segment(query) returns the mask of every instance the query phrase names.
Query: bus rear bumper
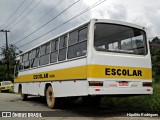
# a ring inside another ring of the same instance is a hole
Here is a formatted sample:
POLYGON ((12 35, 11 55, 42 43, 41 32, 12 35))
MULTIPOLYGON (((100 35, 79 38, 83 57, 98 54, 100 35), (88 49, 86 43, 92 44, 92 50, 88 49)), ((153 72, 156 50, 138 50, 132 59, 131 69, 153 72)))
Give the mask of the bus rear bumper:
POLYGON ((141 95, 145 94, 143 95, 147 94, 145 95, 149 94, 153 94, 153 88, 151 87, 135 88, 105 88, 96 87, 92 88, 89 88, 89 95, 139 95, 143 94, 141 95))

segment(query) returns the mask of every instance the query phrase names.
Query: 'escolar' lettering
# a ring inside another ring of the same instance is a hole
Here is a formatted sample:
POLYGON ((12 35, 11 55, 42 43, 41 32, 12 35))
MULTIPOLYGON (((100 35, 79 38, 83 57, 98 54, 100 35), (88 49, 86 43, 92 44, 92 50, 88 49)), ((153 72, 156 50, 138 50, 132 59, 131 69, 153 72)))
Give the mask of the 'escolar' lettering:
POLYGON ((142 76, 142 71, 140 70, 136 70, 122 69, 123 70, 119 69, 111 68, 106 68, 105 71, 105 75, 112 75, 116 76, 114 75, 123 76, 142 76))
POLYGON ((48 78, 48 73, 44 74, 41 74, 33 75, 33 79, 39 79, 48 78))

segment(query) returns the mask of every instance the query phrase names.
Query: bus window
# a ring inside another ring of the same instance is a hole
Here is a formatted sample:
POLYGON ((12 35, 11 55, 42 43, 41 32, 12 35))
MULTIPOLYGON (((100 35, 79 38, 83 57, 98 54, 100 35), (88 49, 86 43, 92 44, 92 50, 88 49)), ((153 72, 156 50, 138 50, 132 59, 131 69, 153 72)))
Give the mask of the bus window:
POLYGON ((78 37, 78 41, 82 41, 87 40, 87 28, 85 28, 80 30, 79 29, 78 37))
POLYGON ((25 63, 24 61, 24 69, 26 69, 30 68, 30 61, 26 61, 25 63))
POLYGON ((15 65, 15 69, 14 73, 15 71, 14 76, 17 77, 18 76, 19 68, 19 60, 17 60, 15 65))
POLYGON ((19 70, 27 69, 30 68, 30 64, 29 60, 28 53, 23 54, 25 55, 20 56, 20 61, 19 70))
POLYGON ((51 42, 51 61, 50 59, 51 63, 57 62, 58 48, 58 39, 54 40, 51 42))
POLYGON ((20 56, 20 63, 24 62, 23 61, 23 56, 24 55, 20 56))
POLYGON ((126 26, 114 24, 110 24, 99 23, 95 24, 94 40, 94 44, 95 48, 97 51, 110 52, 115 52, 124 53, 140 55, 145 55, 147 54, 147 50, 146 41, 145 33, 144 31, 139 29, 126 26))
POLYGON ((28 54, 30 55, 28 56, 30 61, 32 58, 32 54, 31 50, 28 54))
POLYGON ((86 55, 87 49, 87 28, 82 28, 84 29, 73 31, 75 32, 71 32, 69 35, 69 40, 68 55, 68 59, 69 59, 82 56, 86 55))
POLYGON ((59 53, 58 60, 61 61, 65 60, 66 59, 66 55, 67 41, 67 35, 64 36, 63 35, 60 39, 59 48, 59 53))
POLYGON ((24 66, 24 63, 20 63, 19 68, 19 70, 23 70, 24 66))
POLYGON ((33 50, 32 53, 31 66, 32 67, 37 67, 39 64, 39 53, 40 49, 38 48, 37 48, 33 50))
POLYGON ((48 43, 46 44, 41 46, 40 59, 40 65, 44 65, 49 63, 49 59, 50 49, 50 43, 48 43))
POLYGON ((69 46, 68 51, 68 57, 69 59, 77 57, 86 55, 87 41, 85 41, 71 46, 69 46))
POLYGON ((19 70, 23 70, 23 64, 24 66, 23 61, 23 55, 21 55, 20 58, 19 70))
POLYGON ((29 54, 27 53, 25 54, 24 55, 23 61, 24 63, 24 69, 26 69, 30 68, 30 67, 29 54))
POLYGON ((69 39, 68 44, 69 46, 74 44, 77 43, 78 39, 78 31, 77 30, 72 32, 69 34, 69 39))

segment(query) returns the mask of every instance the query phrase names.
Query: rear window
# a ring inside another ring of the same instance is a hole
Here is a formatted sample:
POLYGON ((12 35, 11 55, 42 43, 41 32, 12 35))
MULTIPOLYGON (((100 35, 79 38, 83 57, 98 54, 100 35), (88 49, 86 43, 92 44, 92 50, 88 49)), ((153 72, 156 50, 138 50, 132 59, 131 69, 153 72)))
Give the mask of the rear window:
POLYGON ((139 29, 127 26, 119 25, 115 24, 111 24, 97 23, 96 25, 95 23, 94 41, 94 46, 97 51, 110 52, 124 53, 131 54, 142 55, 146 55, 147 53, 146 40, 146 36, 144 31, 139 29))

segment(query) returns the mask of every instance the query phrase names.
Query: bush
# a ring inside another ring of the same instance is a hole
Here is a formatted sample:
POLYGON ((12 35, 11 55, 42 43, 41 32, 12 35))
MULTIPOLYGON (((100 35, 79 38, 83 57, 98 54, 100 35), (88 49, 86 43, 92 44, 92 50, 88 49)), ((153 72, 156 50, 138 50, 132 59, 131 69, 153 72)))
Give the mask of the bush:
POLYGON ((113 109, 116 108, 124 110, 133 111, 138 111, 136 112, 141 111, 146 112, 148 111, 153 112, 151 111, 156 112, 160 112, 160 84, 155 84, 154 83, 153 88, 154 91, 152 95, 135 96, 129 97, 104 97, 101 102, 103 103, 101 104, 107 106, 111 108, 112 107, 113 109))

